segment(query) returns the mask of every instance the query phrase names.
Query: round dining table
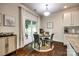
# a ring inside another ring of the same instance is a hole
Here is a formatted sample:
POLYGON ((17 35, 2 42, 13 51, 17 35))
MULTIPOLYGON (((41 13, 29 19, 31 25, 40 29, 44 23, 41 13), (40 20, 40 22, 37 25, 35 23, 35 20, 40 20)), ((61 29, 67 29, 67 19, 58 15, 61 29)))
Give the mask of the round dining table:
POLYGON ((45 46, 46 42, 46 39, 50 39, 50 35, 46 36, 47 35, 40 35, 40 38, 42 42, 42 46, 45 46))

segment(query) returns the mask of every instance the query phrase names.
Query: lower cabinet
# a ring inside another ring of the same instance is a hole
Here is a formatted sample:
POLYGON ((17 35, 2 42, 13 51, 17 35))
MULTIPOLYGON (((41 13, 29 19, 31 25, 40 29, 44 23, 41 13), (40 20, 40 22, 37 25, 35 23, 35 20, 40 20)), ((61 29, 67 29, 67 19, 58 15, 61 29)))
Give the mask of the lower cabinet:
POLYGON ((67 46, 67 56, 77 56, 76 52, 75 51, 71 46, 69 43, 67 46))
POLYGON ((13 36, 10 36, 12 37, 8 37, 8 53, 9 53, 16 50, 16 42, 15 38, 17 37, 13 36))
POLYGON ((16 50, 16 44, 17 46, 16 41, 16 36, 9 36, 7 37, 1 37, 0 40, 0 55, 5 55, 10 53, 16 50))
POLYGON ((0 56, 7 54, 6 53, 6 46, 5 48, 6 44, 6 40, 5 42, 6 38, 5 37, 1 37, 0 40, 0 56))

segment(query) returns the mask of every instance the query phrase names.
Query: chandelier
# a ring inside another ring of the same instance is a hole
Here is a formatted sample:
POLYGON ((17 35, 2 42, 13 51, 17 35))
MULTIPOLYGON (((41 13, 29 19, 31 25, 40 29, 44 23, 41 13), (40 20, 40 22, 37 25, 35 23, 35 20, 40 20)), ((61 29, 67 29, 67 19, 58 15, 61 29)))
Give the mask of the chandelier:
POLYGON ((46 9, 44 13, 44 16, 49 16, 50 14, 50 13, 48 9, 48 4, 44 5, 46 6, 46 9))

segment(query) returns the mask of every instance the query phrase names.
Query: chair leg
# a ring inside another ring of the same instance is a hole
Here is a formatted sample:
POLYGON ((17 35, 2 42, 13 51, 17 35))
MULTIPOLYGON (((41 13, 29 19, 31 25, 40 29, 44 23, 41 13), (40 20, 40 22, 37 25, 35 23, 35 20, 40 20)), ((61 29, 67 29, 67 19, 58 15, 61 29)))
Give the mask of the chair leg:
POLYGON ((36 43, 34 43, 34 48, 36 48, 36 43))
POLYGON ((50 48, 52 48, 52 43, 50 41, 50 48))
POLYGON ((40 49, 40 44, 39 46, 39 51, 40 49))
POLYGON ((40 44, 38 42, 39 47, 38 48, 40 51, 40 44))

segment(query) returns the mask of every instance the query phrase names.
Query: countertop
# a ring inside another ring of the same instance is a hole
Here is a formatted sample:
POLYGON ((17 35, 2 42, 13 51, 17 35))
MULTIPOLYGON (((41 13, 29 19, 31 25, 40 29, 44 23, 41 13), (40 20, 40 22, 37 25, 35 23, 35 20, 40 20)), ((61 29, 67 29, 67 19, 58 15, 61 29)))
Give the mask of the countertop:
POLYGON ((0 37, 4 37, 13 36, 17 36, 15 34, 13 35, 0 35, 0 37))
POLYGON ((79 37, 78 36, 76 37, 71 37, 73 36, 69 37, 69 39, 67 39, 70 44, 77 54, 78 56, 79 54, 79 37))

